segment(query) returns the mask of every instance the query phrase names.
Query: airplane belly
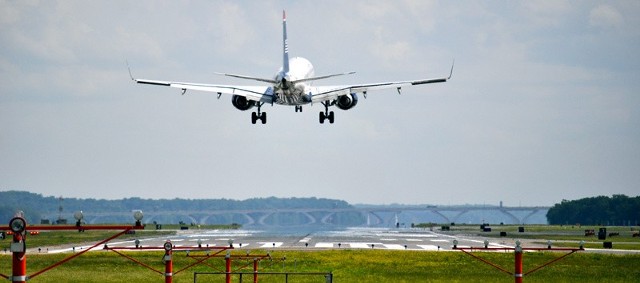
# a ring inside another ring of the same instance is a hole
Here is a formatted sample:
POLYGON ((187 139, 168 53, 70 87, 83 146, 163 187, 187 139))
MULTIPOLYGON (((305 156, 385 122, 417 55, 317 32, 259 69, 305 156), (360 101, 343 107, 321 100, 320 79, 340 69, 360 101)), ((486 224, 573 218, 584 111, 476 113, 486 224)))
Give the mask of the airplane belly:
POLYGON ((302 105, 307 104, 311 102, 308 96, 304 92, 304 88, 295 88, 293 89, 276 91, 275 96, 275 103, 282 105, 302 105))

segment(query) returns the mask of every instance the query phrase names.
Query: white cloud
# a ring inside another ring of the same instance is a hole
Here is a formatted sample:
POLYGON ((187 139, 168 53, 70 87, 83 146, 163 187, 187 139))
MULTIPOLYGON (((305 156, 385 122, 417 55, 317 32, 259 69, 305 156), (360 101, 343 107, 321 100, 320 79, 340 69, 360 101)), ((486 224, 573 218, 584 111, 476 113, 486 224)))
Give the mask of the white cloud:
POLYGON ((482 198, 517 203, 521 191, 544 191, 546 196, 536 194, 527 199, 531 205, 551 204, 561 198, 610 193, 613 181, 616 194, 634 191, 640 177, 619 173, 638 171, 640 150, 638 82, 637 58, 632 51, 639 41, 638 32, 601 32, 597 29, 631 26, 629 15, 639 14, 637 5, 612 3, 585 5, 554 1, 516 3, 403 1, 259 3, 227 2, 95 2, 47 2, 24 8, 22 2, 2 2, 0 36, 0 86, 0 189, 27 188, 48 194, 84 192, 91 197, 126 197, 134 187, 142 197, 196 197, 311 196, 343 198, 353 202, 470 203, 482 198), (269 114, 268 125, 250 125, 250 113, 234 110, 227 95, 218 100, 209 93, 191 92, 181 97, 176 89, 136 85, 129 80, 123 60, 128 57, 135 75, 151 79, 170 79, 200 82, 240 83, 211 75, 215 70, 269 76, 280 64, 281 9, 287 9, 291 53, 312 60, 318 74, 356 70, 358 74, 325 81, 329 84, 358 83, 446 75, 453 57, 457 58, 453 79, 445 84, 404 88, 401 97, 394 91, 373 92, 350 111, 335 110, 336 124, 319 126, 317 119, 322 106, 305 107, 302 114, 285 107, 263 107, 269 114), (611 62, 602 67, 597 60, 611 62), (620 68, 621 62, 633 67, 620 68))
POLYGON ((590 25, 595 27, 608 28, 616 28, 620 27, 624 23, 624 19, 622 15, 613 7, 609 5, 604 4, 596 7, 592 9, 590 13, 589 20, 590 25))

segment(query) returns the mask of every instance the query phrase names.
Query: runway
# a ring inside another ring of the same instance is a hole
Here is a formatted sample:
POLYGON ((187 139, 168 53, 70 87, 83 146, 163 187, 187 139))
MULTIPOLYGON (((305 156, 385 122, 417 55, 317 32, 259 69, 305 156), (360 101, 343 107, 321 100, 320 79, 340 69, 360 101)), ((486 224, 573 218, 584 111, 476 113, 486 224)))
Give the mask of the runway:
MULTIPOLYGON (((348 228, 343 230, 321 231, 302 231, 298 232, 292 231, 281 232, 250 230, 190 230, 178 231, 177 235, 137 239, 142 247, 161 247, 168 239, 176 247, 219 247, 233 245, 235 249, 284 250, 289 249, 373 249, 400 250, 448 251, 452 250, 454 238, 458 240, 458 247, 482 246, 484 239, 473 237, 463 237, 443 234, 432 231, 419 229, 353 228, 348 228)), ((109 247, 126 247, 131 248, 135 247, 135 240, 115 241, 108 243, 109 247)), ((490 247, 514 247, 510 242, 490 240, 490 247)), ((64 250, 50 250, 49 253, 69 251, 66 247, 64 250)), ((80 250, 85 247, 75 247, 80 250)))

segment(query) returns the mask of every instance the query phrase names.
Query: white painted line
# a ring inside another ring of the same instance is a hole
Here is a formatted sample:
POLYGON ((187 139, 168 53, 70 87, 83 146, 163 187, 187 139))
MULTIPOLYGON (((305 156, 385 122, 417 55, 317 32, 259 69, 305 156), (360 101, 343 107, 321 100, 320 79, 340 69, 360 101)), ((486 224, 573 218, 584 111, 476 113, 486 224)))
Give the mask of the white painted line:
POLYGON ((435 251, 439 250, 438 246, 434 245, 416 245, 419 247, 425 250, 435 251))
POLYGON ((261 242, 261 244, 264 244, 260 247, 265 248, 270 248, 279 247, 283 245, 283 242, 268 242, 270 243, 261 242))
POLYGON ((316 243, 315 247, 318 248, 333 248, 334 246, 334 244, 332 243, 316 243))
POLYGON ((411 242, 421 242, 424 240, 420 239, 405 239, 406 241, 411 242))
POLYGON ((381 247, 384 245, 381 243, 347 243, 349 244, 351 248, 362 248, 360 249, 369 248, 373 248, 371 247, 372 245, 376 246, 381 247))
POLYGON ((402 245, 396 244, 384 244, 384 245, 387 249, 398 250, 403 250, 406 248, 402 245))
POLYGON ((307 237, 302 239, 298 242, 304 243, 309 242, 311 239, 311 237, 307 237))

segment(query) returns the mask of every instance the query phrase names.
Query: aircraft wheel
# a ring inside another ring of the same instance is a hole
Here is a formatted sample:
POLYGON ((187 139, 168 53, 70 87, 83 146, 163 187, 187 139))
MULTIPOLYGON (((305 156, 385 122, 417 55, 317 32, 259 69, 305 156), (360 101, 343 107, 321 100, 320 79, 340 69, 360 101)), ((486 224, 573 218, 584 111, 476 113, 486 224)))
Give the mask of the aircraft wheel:
POLYGON ((267 120, 267 113, 265 112, 263 113, 262 113, 260 118, 262 123, 262 124, 266 124, 267 120))
POLYGON ((256 124, 256 122, 258 118, 256 112, 252 112, 252 117, 251 115, 252 123, 252 124, 256 124))
POLYGON ((322 124, 324 124, 324 121, 326 117, 325 118, 324 112, 320 112, 319 115, 319 122, 322 124))
POLYGON ((335 119, 335 116, 333 111, 332 110, 329 114, 328 118, 330 123, 333 124, 335 119))

